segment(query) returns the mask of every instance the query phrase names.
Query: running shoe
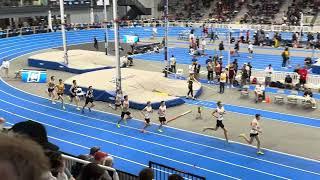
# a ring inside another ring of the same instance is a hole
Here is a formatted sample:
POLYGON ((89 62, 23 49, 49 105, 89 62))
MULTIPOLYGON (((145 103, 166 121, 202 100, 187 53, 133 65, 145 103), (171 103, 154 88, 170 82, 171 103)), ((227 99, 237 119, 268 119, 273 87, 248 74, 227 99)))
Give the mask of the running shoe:
POLYGON ((163 131, 164 130, 158 129, 158 132, 162 133, 163 131))
POLYGON ((66 109, 65 106, 62 106, 62 109, 65 110, 66 109))
POLYGON ((81 108, 77 107, 76 110, 80 111, 80 109, 81 108))
POLYGON ((56 104, 53 100, 52 103, 52 104, 56 104))
POLYGON ((128 121, 124 120, 124 124, 127 124, 127 122, 128 121))
POLYGON ((120 128, 120 124, 118 123, 117 122, 117 127, 120 128))
POLYGON ((257 154, 261 155, 265 155, 264 154, 262 151, 258 151, 257 154))

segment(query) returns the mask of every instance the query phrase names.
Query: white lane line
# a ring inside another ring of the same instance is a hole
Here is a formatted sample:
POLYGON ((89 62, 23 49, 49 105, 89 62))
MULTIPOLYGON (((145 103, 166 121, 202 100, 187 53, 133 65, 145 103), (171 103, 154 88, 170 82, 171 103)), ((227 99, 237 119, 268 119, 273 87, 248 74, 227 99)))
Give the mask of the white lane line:
POLYGON ((146 154, 163 159, 181 164, 191 167, 199 169, 212 173, 230 178, 239 180, 241 179, 231 176, 221 173, 204 168, 183 162, 173 159, 169 158, 159 155, 145 151, 127 146, 121 144, 95 137, 80 133, 69 130, 52 125, 38 121, 34 119, 31 119, 27 117, 14 113, 11 112, 6 110, 0 109, 0 111, 2 111, 15 116, 22 118, 28 119, 42 124, 46 126, 47 126, 63 131, 74 134, 92 139, 110 144, 118 146, 124 148, 139 152, 145 154, 146 154))
MULTIPOLYGON (((63 142, 69 144, 88 150, 91 148, 86 146, 85 146, 69 141, 68 141, 61 139, 51 136, 48 136, 48 138, 55 139, 55 140, 63 142)), ((117 156, 113 154, 109 154, 111 155, 115 158, 122 159, 122 160, 130 162, 144 167, 150 167, 141 163, 137 162, 124 158, 117 156)), ((8 122, 6 122, 6 124, 10 124, 12 126, 15 124, 8 122)), ((12 115, 17 116, 16 114, 12 113, 12 115)), ((19 115, 18 117, 20 117, 19 115)))
MULTIPOLYGON (((264 149, 269 151, 272 152, 280 154, 306 160, 308 161, 312 161, 318 163, 320 163, 320 161, 318 160, 313 159, 296 155, 288 153, 286 153, 275 150, 264 148, 264 149)), ((224 139, 217 137, 207 135, 191 131, 178 128, 174 127, 169 127, 169 128, 189 133, 194 134, 201 136, 217 139, 224 141, 224 139)), ((8 83, 1 78, 3 77, 0 77, 0 80, 5 84, 10 87, 19 91, 30 95, 36 97, 43 99, 47 99, 47 98, 37 95, 24 91, 13 86, 8 83)), ((20 55, 10 60, 11 61, 12 61, 20 57, 26 56, 26 55, 35 53, 40 51, 47 50, 54 48, 62 47, 60 46, 55 46, 57 47, 53 47, 39 50, 31 52, 26 53, 22 55, 20 55)), ((235 141, 230 141, 230 142, 250 147, 254 147, 254 146, 239 142, 235 141)), ((103 111, 97 110, 95 110, 95 111, 106 114, 109 114, 117 116, 119 115, 103 111)), ((82 44, 87 42, 83 42, 81 43, 76 43, 72 45, 77 45, 82 44)), ((272 120, 274 120, 282 122, 282 121, 274 119, 272 120)), ((243 114, 247 116, 249 115, 245 114, 243 114)), ((287 123, 289 122, 285 122, 283 123, 287 123)), ((155 124, 157 123, 153 123, 151 124, 155 124)), ((300 125, 302 124, 298 124, 296 125, 300 125)), ((237 113, 240 114, 242 113, 237 113)), ((140 119, 139 121, 141 121, 140 119)), ((293 122, 292 124, 294 124, 293 122)))
POLYGON ((9 102, 4 100, 0 99, 0 101, 22 109, 23 109, 36 113, 63 121, 78 125, 102 131, 107 132, 118 135, 126 137, 140 141, 156 145, 164 147, 170 149, 178 151, 185 153, 194 155, 200 157, 208 159, 222 163, 234 166, 245 169, 257 172, 271 176, 277 177, 280 178, 285 178, 274 174, 268 173, 264 171, 259 170, 236 164, 226 161, 219 159, 214 158, 206 156, 192 152, 180 149, 157 143, 130 136, 119 133, 114 132, 112 131, 106 130, 92 126, 80 123, 78 123, 62 118, 44 113, 27 108, 9 102))
MULTIPOLYGON (((320 129, 320 127, 316 126, 308 125, 306 124, 293 122, 280 120, 278 119, 268 117, 266 118, 271 120, 280 122, 288 124, 292 124, 302 126, 309 127, 313 128, 320 129)), ((239 114, 249 116, 254 116, 248 113, 245 113, 230 111, 231 112, 237 114, 239 114)), ((205 106, 206 108, 211 109, 215 109, 214 107, 206 106, 205 106)), ((187 103, 185 104, 191 106, 195 104, 187 103)), ((273 151, 276 152, 278 151, 273 151)), ((295 156, 294 154, 293 156, 295 156)), ((298 155, 297 157, 299 157, 298 155)))
MULTIPOLYGON (((232 154, 238 155, 244 157, 257 160, 268 163, 277 165, 288 168, 301 171, 308 173, 314 174, 316 175, 320 175, 320 173, 318 173, 302 169, 286 165, 270 161, 262 159, 257 158, 239 153, 234 152, 206 145, 194 142, 181 139, 169 136, 162 134, 155 133, 151 132, 148 133, 152 134, 180 141, 185 142, 192 144, 198 145, 209 148, 213 149, 218 150, 232 154)), ((115 124, 113 125, 117 124, 112 122, 102 120, 102 119, 95 118, 88 116, 71 112, 66 111, 49 106, 48 106, 38 103, 33 102, 16 96, 10 94, 0 89, 0 92, 4 93, 12 97, 34 104, 56 110, 61 112, 79 116, 82 117, 84 117, 98 121, 110 124, 115 124)), ((140 129, 135 128, 127 126, 122 126, 124 127, 137 130, 138 132, 140 129)), ((154 142, 150 142, 148 143, 152 143, 154 142)), ((92 127, 95 128, 97 127, 92 127)), ((143 139, 138 139, 141 140, 143 139)), ((142 140, 145 141, 147 140, 142 140)))

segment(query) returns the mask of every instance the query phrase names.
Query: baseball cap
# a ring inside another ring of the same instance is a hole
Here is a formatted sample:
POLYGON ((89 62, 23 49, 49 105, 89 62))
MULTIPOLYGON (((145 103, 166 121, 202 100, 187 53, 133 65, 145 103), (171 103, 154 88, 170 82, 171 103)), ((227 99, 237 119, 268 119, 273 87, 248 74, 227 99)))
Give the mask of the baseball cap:
POLYGON ((98 161, 108 156, 108 154, 104 152, 100 151, 96 152, 94 155, 94 159, 98 161))
POLYGON ((32 140, 36 141, 38 144, 42 146, 44 150, 48 150, 57 151, 59 150, 59 147, 49 142, 47 136, 47 132, 44 126, 41 124, 40 123, 29 120, 27 121, 25 121, 17 123, 14 125, 13 126, 9 131, 14 131, 12 132, 16 133, 29 136, 32 140))
POLYGON ((90 149, 90 154, 93 155, 97 152, 100 151, 101 148, 97 146, 95 146, 90 149))

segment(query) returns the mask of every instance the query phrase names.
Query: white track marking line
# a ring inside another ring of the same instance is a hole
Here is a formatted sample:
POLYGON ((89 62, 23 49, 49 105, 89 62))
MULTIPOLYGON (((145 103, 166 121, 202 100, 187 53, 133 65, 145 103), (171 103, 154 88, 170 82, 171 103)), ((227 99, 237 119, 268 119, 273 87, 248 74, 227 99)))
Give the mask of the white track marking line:
MULTIPOLYGON (((294 167, 282 164, 267 160, 257 158, 239 153, 234 152, 218 148, 206 145, 203 144, 190 141, 181 139, 180 138, 176 138, 162 134, 154 133, 155 132, 150 132, 148 133, 152 134, 168 138, 180 141, 185 142, 196 145, 198 145, 209 148, 213 149, 218 150, 232 154, 238 155, 244 157, 261 161, 272 164, 278 165, 284 167, 301 171, 308 173, 314 174, 316 175, 320 175, 320 173, 317 173, 310 171, 294 167)), ((56 110, 61 112, 88 118, 91 119, 102 122, 115 125, 116 123, 108 121, 105 121, 101 119, 88 116, 63 110, 48 106, 38 103, 33 102, 7 93, 0 89, 0 92, 4 93, 10 96, 27 102, 52 109, 56 110)), ((124 125, 122 126, 130 129, 134 129, 138 131, 141 129, 131 127, 129 126, 124 125)), ((145 140, 132 137, 135 139, 142 140, 140 141, 145 141, 151 143, 155 143, 145 140)), ((107 131, 100 128, 92 127, 98 129, 105 131, 107 131)), ((157 143, 156 143, 155 144, 161 145, 157 143)), ((84 125, 87 126, 89 125, 84 125)), ((114 133, 117 134, 119 133, 114 133)))
MULTIPOLYGON (((185 165, 191 167, 199 169, 212 173, 227 177, 229 178, 236 179, 240 180, 241 179, 231 176, 221 173, 204 168, 183 162, 173 159, 169 158, 159 155, 145 151, 120 144, 110 141, 105 140, 100 138, 95 137, 80 133, 69 130, 52 125, 38 121, 34 119, 31 119, 27 117, 1 109, 0 110, 1 111, 2 111, 15 116, 31 120, 42 124, 59 130, 74 134, 92 139, 114 145, 124 148, 128 149, 142 153, 150 155, 156 157, 174 162, 185 165)), ((281 178, 284 179, 288 179, 286 178, 281 178)))
MULTIPOLYGON (((92 126, 84 124, 71 121, 68 120, 64 118, 62 118, 44 113, 26 108, 6 101, 4 100, 0 100, 1 101, 12 105, 20 108, 34 112, 40 114, 65 121, 70 123, 95 129, 102 131, 107 132, 118 135, 134 139, 140 141, 149 143, 164 147, 178 151, 190 154, 204 158, 216 161, 227 164, 239 167, 253 171, 259 172, 265 174, 273 176, 277 176, 278 175, 271 174, 266 172, 240 165, 228 162, 229 161, 224 161, 220 159, 213 158, 208 156, 206 156, 196 153, 184 150, 177 148, 172 147, 158 143, 134 137, 119 133, 92 126)), ((305 172, 320 175, 320 174, 314 173, 310 171, 302 170, 305 172)), ((240 154, 238 153, 231 153, 234 154, 238 155, 240 154)), ((294 169, 299 170, 298 168, 294 168, 294 169)), ((288 166, 282 166, 285 167, 290 167, 288 166)), ((241 156, 243 156, 244 155, 239 155, 241 156)), ((0 90, 0 91, 4 92, 1 90, 0 90)), ((83 116, 86 117, 88 116, 83 116)), ((116 123, 111 123, 114 124, 116 123)), ((259 158, 254 158, 257 159, 259 158)))
MULTIPOLYGON (((282 152, 275 150, 264 148, 264 149, 269 151, 272 152, 281 154, 285 155, 302 159, 315 162, 320 163, 320 161, 318 160, 313 159, 287 153, 282 152)), ((199 133, 186 130, 178 128, 173 127, 169 127, 169 128, 181 131, 206 137, 218 139, 224 141, 224 139, 217 137, 207 135, 199 133)), ((11 85, 6 82, 0 77, 0 80, 5 84, 11 87, 12 88, 27 94, 44 99, 48 99, 47 98, 37 95, 21 90, 11 85)), ((39 50, 31 52, 26 53, 22 55, 20 55, 12 59, 9 60, 12 61, 20 57, 26 56, 26 55, 35 53, 40 51, 47 50, 54 48, 57 48, 62 46, 58 46, 56 47, 46 48, 39 50)), ((252 147, 254 146, 243 143, 234 141, 230 141, 230 142, 243 145, 246 146, 252 147)), ((117 115, 112 113, 96 110, 98 112, 106 114, 111 114, 117 116, 119 115, 117 115)), ((84 42, 80 43, 76 43, 71 45, 77 45, 81 44, 88 43, 90 42, 84 42)), ((155 124, 157 123, 152 123, 155 124)), ((302 124, 297 124, 300 125, 302 124)))

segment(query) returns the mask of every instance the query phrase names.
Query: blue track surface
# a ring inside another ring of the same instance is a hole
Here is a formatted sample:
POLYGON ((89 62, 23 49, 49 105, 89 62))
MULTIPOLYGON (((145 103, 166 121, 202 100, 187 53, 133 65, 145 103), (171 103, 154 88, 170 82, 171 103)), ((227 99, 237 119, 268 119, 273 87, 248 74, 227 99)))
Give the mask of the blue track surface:
MULTIPOLYGON (((150 160, 186 171, 207 177, 207 179, 320 179, 320 162, 292 156, 267 150, 264 156, 256 156, 254 148, 236 143, 227 144, 222 140, 172 128, 166 128, 163 134, 156 133, 156 126, 152 126, 148 134, 139 134, 139 129, 143 126, 143 122, 135 120, 129 121, 127 125, 119 129, 115 127, 115 122, 120 118, 116 115, 110 114, 95 111, 84 115, 79 114, 73 107, 67 106, 67 111, 60 110, 58 105, 54 106, 47 100, 33 95, 27 94, 8 85, 0 80, 0 115, 8 120, 8 123, 13 124, 27 119, 31 119, 42 123, 46 126, 51 141, 60 146, 61 150, 75 155, 87 153, 89 148, 96 145, 101 146, 103 150, 115 156, 115 168, 132 173, 137 174, 150 160)), ((12 59, 33 51, 60 46, 59 33, 51 33, 5 39, 0 39, 0 56, 12 59)), ((103 40, 103 30, 93 30, 89 31, 68 32, 68 44, 91 42, 94 35, 103 40)), ((121 33, 144 32, 143 28, 139 29, 124 29, 121 33)), ((277 114, 271 114, 276 119, 278 118, 277 114)))
MULTIPOLYGON (((251 62, 252 66, 256 69, 265 69, 271 63, 275 71, 293 71, 293 69, 285 69, 281 68, 282 64, 282 60, 281 53, 280 51, 278 55, 266 54, 254 54, 253 59, 249 59, 248 57, 248 53, 240 53, 240 56, 231 56, 231 61, 235 60, 233 59, 238 59, 238 63, 241 65, 248 62, 251 62)), ((169 48, 169 56, 173 55, 176 57, 178 65, 179 64, 191 64, 193 56, 192 56, 188 54, 188 49, 186 48, 169 48)), ((144 54, 136 55, 135 58, 140 59, 154 61, 163 61, 164 59, 164 53, 147 53, 149 54, 144 54)), ((208 50, 204 53, 209 55, 206 56, 197 58, 201 65, 202 65, 204 69, 206 64, 205 62, 208 58, 209 56, 213 56, 218 53, 219 55, 219 51, 215 52, 213 50, 209 51, 208 50)), ((291 66, 295 68, 298 64, 303 65, 304 63, 304 57, 297 57, 291 56, 290 58, 291 66)), ((223 63, 224 67, 227 64, 228 52, 224 50, 223 55, 223 63)))

